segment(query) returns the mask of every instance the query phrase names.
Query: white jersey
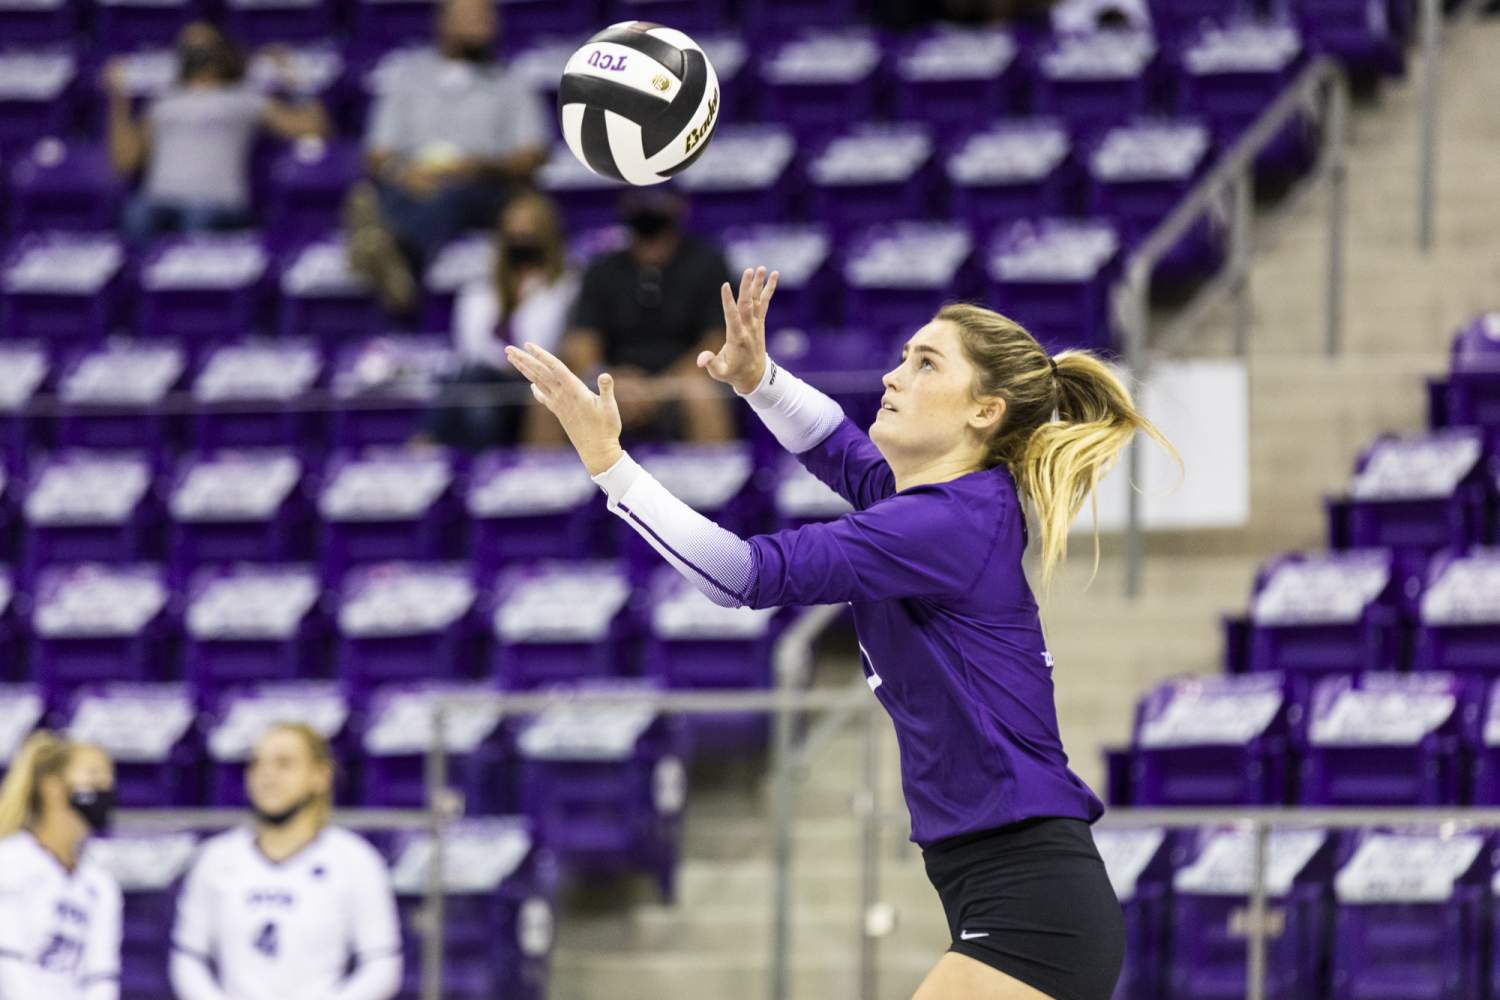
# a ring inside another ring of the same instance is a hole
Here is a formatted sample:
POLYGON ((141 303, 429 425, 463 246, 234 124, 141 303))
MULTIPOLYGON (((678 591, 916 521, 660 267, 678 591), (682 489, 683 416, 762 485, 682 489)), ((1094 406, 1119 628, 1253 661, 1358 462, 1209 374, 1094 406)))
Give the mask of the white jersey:
POLYGON ((179 901, 173 937, 172 982, 179 999, 228 998, 235 1000, 387 1000, 399 990, 401 937, 387 864, 366 840, 345 830, 329 827, 301 851, 278 863, 267 858, 258 847, 251 829, 234 830, 206 841, 189 872, 179 901))
POLYGON ((84 855, 71 873, 27 831, 0 839, 0 1000, 118 1000, 122 896, 115 878, 84 855))

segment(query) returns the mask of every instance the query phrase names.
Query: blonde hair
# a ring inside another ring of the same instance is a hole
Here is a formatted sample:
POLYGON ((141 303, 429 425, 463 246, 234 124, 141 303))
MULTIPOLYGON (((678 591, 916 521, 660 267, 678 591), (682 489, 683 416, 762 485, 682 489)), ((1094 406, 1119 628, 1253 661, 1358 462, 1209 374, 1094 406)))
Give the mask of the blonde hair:
POLYGON ((22 830, 37 818, 41 807, 40 788, 43 778, 61 776, 72 762, 74 755, 84 745, 64 739, 51 731, 41 730, 28 737, 14 757, 0 787, 0 837, 10 836, 22 830))
POLYGON ((301 722, 279 722, 270 726, 262 736, 262 740, 275 732, 285 732, 299 738, 315 766, 328 770, 329 784, 327 791, 315 798, 308 808, 319 829, 327 826, 331 820, 333 808, 333 787, 337 774, 337 767, 327 740, 309 725, 301 722))
POLYGON ((975 397, 1000 397, 1007 405, 1000 427, 987 445, 983 467, 1006 465, 1039 528, 1042 590, 1049 591, 1055 568, 1066 558, 1069 529, 1086 498, 1094 516, 1094 576, 1101 561, 1096 486, 1138 429, 1157 442, 1182 466, 1180 455, 1158 429, 1137 410, 1127 387, 1103 359, 1086 350, 1064 350, 1051 359, 1036 339, 1019 324, 985 307, 955 303, 941 309, 934 318, 955 324, 966 354, 976 370, 973 390, 975 397))

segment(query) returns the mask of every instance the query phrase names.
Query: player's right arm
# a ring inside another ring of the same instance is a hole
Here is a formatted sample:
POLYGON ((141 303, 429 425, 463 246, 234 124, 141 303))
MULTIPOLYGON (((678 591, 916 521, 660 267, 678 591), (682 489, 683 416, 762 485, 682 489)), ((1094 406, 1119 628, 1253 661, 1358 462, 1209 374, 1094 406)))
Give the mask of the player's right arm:
POLYGON ((0 864, 0 1000, 46 995, 47 984, 38 983, 34 944, 26 932, 33 922, 24 898, 21 873, 11 864, 0 864))
POLYGON ((232 1000, 218 985, 212 966, 215 944, 214 900, 211 879, 213 854, 205 848, 199 854, 188 874, 179 897, 171 944, 170 977, 173 990, 178 1000, 232 1000))
POLYGON ((717 355, 704 351, 697 361, 713 378, 730 385, 753 409, 782 446, 815 475, 859 510, 895 492, 894 477, 887 463, 868 436, 848 420, 838 402, 782 368, 766 355, 765 318, 779 275, 761 268, 743 272, 737 299, 727 283, 720 289, 725 321, 725 346, 717 355))

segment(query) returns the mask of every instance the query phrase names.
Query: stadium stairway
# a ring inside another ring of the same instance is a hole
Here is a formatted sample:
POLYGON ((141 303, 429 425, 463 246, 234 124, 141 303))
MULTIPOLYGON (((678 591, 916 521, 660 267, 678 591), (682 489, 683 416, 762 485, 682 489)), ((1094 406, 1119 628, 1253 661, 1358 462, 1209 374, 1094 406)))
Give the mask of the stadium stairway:
MULTIPOLYGON (((1256 564, 1274 551, 1322 545, 1322 495, 1343 486, 1359 448, 1381 431, 1423 426, 1423 375, 1445 369, 1449 339, 1460 322, 1500 300, 1500 113, 1493 100, 1500 87, 1500 21, 1490 18, 1449 28, 1443 70, 1437 246, 1425 256, 1416 249, 1417 88, 1414 77, 1385 87, 1377 103, 1359 107, 1351 122, 1347 318, 1344 354, 1325 358, 1322 337, 1325 190, 1302 190, 1261 215, 1252 280, 1253 328, 1250 345, 1251 524, 1243 531, 1153 536, 1142 599, 1120 597, 1122 569, 1114 540, 1107 540, 1098 580, 1086 591, 1089 552, 1081 544, 1043 613, 1059 676, 1058 712, 1076 770, 1096 788, 1104 788, 1100 747, 1126 740, 1134 700, 1151 684, 1175 673, 1217 671, 1220 653, 1219 613, 1244 608, 1256 564)), ((700 775, 689 805, 678 903, 664 906, 646 885, 579 888, 563 909, 551 993, 553 1000, 749 999, 766 997, 772 890, 770 790, 762 768, 700 775)), ((797 822, 791 986, 794 1000, 855 1000, 857 990, 860 823, 850 808, 862 771, 862 733, 852 725, 823 750, 800 790, 797 822)), ((882 719, 881 758, 884 806, 895 813, 881 837, 882 898, 896 910, 896 930, 879 944, 879 1000, 906 998, 947 943, 941 909, 905 836, 893 739, 882 719)), ((1229 352, 1229 310, 1225 303, 1205 309, 1189 354, 1215 357, 1229 352)), ((818 684, 847 684, 856 675, 853 657, 838 653, 818 663, 818 684)))

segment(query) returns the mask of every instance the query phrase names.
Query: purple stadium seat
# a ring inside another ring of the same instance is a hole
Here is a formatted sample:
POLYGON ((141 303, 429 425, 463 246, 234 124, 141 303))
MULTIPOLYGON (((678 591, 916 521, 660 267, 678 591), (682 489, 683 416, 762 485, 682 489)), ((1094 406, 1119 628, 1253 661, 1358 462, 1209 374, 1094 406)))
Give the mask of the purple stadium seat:
MULTIPOLYGON (((426 808, 428 801, 424 767, 426 754, 432 743, 436 710, 440 700, 446 704, 444 745, 449 757, 450 786, 463 792, 469 813, 492 813, 505 804, 505 793, 497 779, 499 714, 493 685, 426 680, 383 686, 370 695, 362 739, 361 804, 367 807, 426 808)), ((443 665, 434 659, 424 673, 435 674, 443 665)))
POLYGON ((1398 832, 1364 831, 1353 838, 1354 847, 1334 878, 1335 905, 1329 995, 1354 1000, 1477 1000, 1484 996, 1481 958, 1488 904, 1487 889, 1492 868, 1485 836, 1478 832, 1398 832))
POLYGON ((690 33, 713 30, 730 20, 726 0, 605 0, 605 23, 632 20, 642 20, 666 25, 690 33))
POLYGON ((1355 678, 1344 676, 1325 677, 1314 686, 1308 711, 1293 733, 1299 744, 1298 802, 1311 805, 1366 805, 1405 806, 1455 804, 1460 800, 1460 764, 1459 757, 1461 709, 1469 701, 1462 681, 1448 673, 1405 674, 1366 672, 1355 678))
POLYGON ((336 448, 351 449, 373 444, 403 444, 420 431, 427 408, 438 397, 440 378, 456 369, 458 361, 450 339, 444 336, 396 336, 375 337, 351 344, 339 352, 332 379, 332 394, 342 405, 333 413, 332 443, 336 448))
POLYGON ((27 148, 41 138, 65 134, 70 127, 79 70, 75 56, 65 48, 53 49, 0 51, 0 153, 10 154, 27 148))
POLYGON ((1382 435, 1360 455, 1346 496, 1327 499, 1330 528, 1330 544, 1337 548, 1388 547, 1394 550, 1403 575, 1422 572, 1431 553, 1442 547, 1461 546, 1483 538, 1488 488, 1482 433, 1475 428, 1456 428, 1419 436, 1382 435))
POLYGON ((347 142, 327 142, 317 137, 295 142, 274 159, 269 170, 268 193, 264 222, 268 231, 279 245, 286 246, 320 238, 339 227, 343 202, 349 189, 363 174, 363 157, 358 145, 347 142))
MULTIPOLYGON (((556 861, 530 823, 516 816, 465 820, 449 828, 444 844, 443 882, 445 889, 443 996, 455 1000, 545 1000, 551 959, 556 933, 554 910, 558 876, 556 861)), ((391 853, 392 881, 402 918, 405 942, 404 983, 398 1000, 416 1000, 420 995, 420 949, 425 923, 423 907, 433 847, 429 833, 409 833, 397 837, 391 853)))
POLYGON ((494 237, 488 232, 476 232, 460 238, 444 247, 432 258, 423 277, 422 325, 426 331, 447 332, 452 328, 453 306, 458 292, 468 283, 487 280, 494 272, 494 237))
POLYGON ((810 25, 833 27, 845 26, 859 22, 861 6, 857 0, 761 0, 756 3, 746 5, 742 14, 749 34, 753 37, 766 37, 801 29, 810 25))
POLYGON ((1477 806, 1489 806, 1500 805, 1500 680, 1487 680, 1480 684, 1483 694, 1473 700, 1480 702, 1480 711, 1465 719, 1462 731, 1466 752, 1467 784, 1465 801, 1477 806))
POLYGON ((192 438, 195 449, 206 452, 226 448, 294 447, 315 449, 322 438, 321 413, 309 409, 298 400, 317 387, 323 368, 323 358, 317 347, 308 341, 288 337, 276 340, 255 340, 222 346, 209 352, 191 388, 194 405, 192 438))
POLYGON ((431 37, 435 14, 435 3, 431 0, 355 0, 349 11, 352 21, 353 42, 364 50, 382 53, 412 45, 414 40, 425 40, 431 37))
POLYGON ((821 146, 806 167, 815 215, 831 224, 839 235, 847 235, 858 229, 895 218, 919 219, 928 217, 938 173, 934 159, 935 144, 931 127, 914 123, 864 123, 842 130, 821 146))
MULTIPOLYGON (((519 794, 523 811, 532 819, 539 837, 569 866, 590 871, 647 871, 655 876, 664 900, 674 900, 682 811, 688 790, 680 727, 651 710, 633 706, 569 705, 520 721, 514 727, 513 751, 517 759, 519 794)), ((593 682, 569 690, 614 690, 638 688, 641 682, 593 682)))
POLYGON ((948 223, 903 221, 877 224, 860 232, 847 247, 842 269, 846 293, 846 321, 850 326, 904 339, 926 324, 945 301, 966 296, 972 289, 971 262, 975 245, 966 227, 948 223))
POLYGON ((1445 391, 1444 407, 1448 423, 1454 425, 1476 425, 1484 428, 1492 439, 1500 428, 1500 311, 1475 316, 1456 333, 1452 343, 1450 359, 1450 371, 1445 391))
POLYGON ((558 142, 551 149, 547 160, 536 174, 538 186, 557 201, 566 227, 573 234, 615 223, 619 216, 619 199, 624 189, 619 182, 595 173, 577 159, 564 143, 558 142))
POLYGON ((1072 146, 1065 127, 1058 121, 1047 119, 1020 119, 1003 122, 974 132, 955 145, 944 164, 954 216, 966 222, 981 241, 988 241, 998 230, 1025 219, 1066 214, 1072 146))
POLYGON ((25 457, 38 442, 40 419, 26 412, 36 396, 46 385, 50 370, 46 352, 36 343, 7 343, 0 340, 0 469, 15 469, 20 467, 25 457))
POLYGON ((71 697, 64 729, 70 738, 101 746, 114 761, 117 798, 122 806, 132 808, 188 807, 196 804, 199 796, 199 761, 201 757, 195 730, 196 713, 188 686, 180 683, 152 684, 116 683, 85 687, 71 697))
POLYGON ((64 46, 71 42, 78 31, 80 5, 70 0, 0 0, 0 36, 10 45, 31 47, 64 46))
POLYGON ((1170 849, 1166 830, 1161 828, 1115 829, 1095 827, 1093 837, 1115 892, 1124 910, 1126 931, 1125 956, 1113 1000, 1155 1000, 1166 995, 1163 979, 1170 907, 1170 849))
MULTIPOLYGON (((1245 830, 1204 828, 1191 837, 1187 846, 1188 862, 1175 872, 1166 995, 1176 1000, 1239 1000, 1245 996, 1246 968, 1246 928, 1253 848, 1252 836, 1245 830)), ((1268 937, 1266 997, 1278 1000, 1317 1000, 1319 972, 1327 947, 1327 884, 1333 859, 1334 838, 1325 830, 1272 830, 1267 849, 1267 925, 1268 937)))
POLYGON ((153 469, 147 459, 136 452, 63 451, 39 460, 31 471, 23 506, 24 530, 20 583, 29 593, 39 570, 47 565, 88 561, 118 563, 140 561, 148 556, 159 516, 158 499, 152 492, 153 469))
POLYGON ((0 683, 0 777, 30 733, 42 724, 47 712, 43 689, 34 684, 0 683))
POLYGON ((99 233, 86 235, 60 234, 35 235, 22 238, 0 261, 0 333, 7 339, 26 338, 41 342, 56 360, 72 349, 98 343, 111 331, 119 313, 126 259, 123 244, 112 234, 99 233))
MULTIPOLYGON (((221 696, 206 724, 206 743, 209 759, 207 801, 213 806, 243 808, 247 803, 244 782, 244 771, 255 744, 273 724, 288 722, 304 723, 342 751, 351 751, 348 729, 350 710, 346 699, 338 686, 328 681, 297 681, 250 684, 235 687, 221 696)), ((340 752, 338 789, 343 790, 349 784, 348 775, 357 762, 352 752, 340 752)))
POLYGON ((221 693, 233 685, 255 682, 304 680, 327 672, 321 653, 328 629, 320 604, 321 590, 311 566, 244 563, 228 567, 204 569, 193 576, 187 590, 183 642, 184 673, 193 685, 198 702, 206 707, 218 704, 221 693))
MULTIPOLYGON (((0 566, 0 685, 21 678, 24 659, 16 618, 14 581, 8 568, 0 566)), ((0 760, 8 759, 0 753, 0 760)))
POLYGON ((183 458, 170 485, 167 502, 170 524, 170 567, 178 584, 185 582, 193 570, 208 564, 310 560, 312 556, 311 508, 303 461, 290 450, 227 450, 183 458))
POLYGON ((117 220, 121 186, 104 149, 99 145, 48 138, 38 141, 25 156, 12 163, 9 174, 10 202, 8 225, 11 232, 22 233, 49 230, 101 230, 113 227, 117 220))
POLYGON ((247 234, 228 235, 200 235, 167 240, 147 254, 141 265, 141 303, 139 324, 141 336, 179 339, 199 349, 216 342, 239 339, 259 329, 270 256, 258 237, 247 234))
POLYGON ((1477 547, 1440 552, 1434 557, 1425 575, 1425 585, 1418 605, 1412 669, 1450 671, 1489 682, 1500 676, 1500 549, 1477 547))
POLYGON ((912 35, 901 47, 894 60, 895 112, 899 118, 924 121, 942 129, 967 128, 999 118, 1014 109, 1020 68, 1017 43, 1009 32, 995 29, 973 30, 941 26, 912 35))
POLYGON ((340 235, 330 235, 287 255, 280 274, 281 330, 283 336, 315 337, 329 354, 337 353, 338 346, 366 337, 382 324, 381 314, 371 294, 368 281, 351 270, 345 239, 340 235))
POLYGON ((883 55, 877 35, 867 30, 845 28, 841 30, 801 30, 768 49, 756 63, 760 86, 761 112, 765 119, 789 125, 803 141, 812 140, 853 123, 876 118, 878 85, 883 55))
POLYGON ((1116 229, 1106 220, 1077 220, 1051 219, 1020 223, 999 229, 986 250, 985 265, 989 291, 988 300, 1001 312, 1022 324, 1051 352, 1071 347, 1110 349, 1114 341, 1109 292, 1121 262, 1121 243, 1116 229))
POLYGON ((523 689, 626 674, 629 668, 627 648, 636 626, 626 612, 631 596, 630 582, 622 566, 613 561, 595 560, 580 562, 547 561, 506 569, 495 583, 490 626, 495 641, 491 672, 505 689, 523 689))
MULTIPOLYGON (((752 458, 748 448, 740 444, 712 445, 647 445, 636 450, 636 457, 645 469, 685 503, 729 530, 744 533, 755 524, 761 511, 760 498, 754 490, 752 458)), ((611 516, 611 525, 619 551, 626 559, 632 581, 638 584, 649 578, 662 564, 661 556, 623 520, 611 516)))
MULTIPOLYGON (((772 647, 780 626, 774 609, 727 608, 713 603, 672 567, 662 567, 653 575, 644 600, 648 632, 642 656, 643 674, 672 689, 718 688, 768 688, 772 682, 772 647)), ((750 752, 764 745, 769 731, 765 715, 694 715, 683 720, 692 753, 750 752)))
POLYGON ((812 225, 767 223, 728 229, 722 235, 726 260, 732 274, 747 268, 765 265, 779 272, 773 316, 778 324, 803 329, 826 325, 838 320, 837 286, 832 264, 832 235, 825 227, 812 225))
POLYGON ((1301 677, 1397 668, 1400 655, 1395 604, 1397 580, 1388 550, 1351 550, 1321 554, 1292 553, 1272 560, 1258 572, 1252 604, 1249 664, 1251 671, 1276 670, 1301 677))
POLYGON ((1071 34, 1058 36, 1043 45, 1036 58, 1034 102, 1037 113, 1064 119, 1080 135, 1096 133, 1147 111, 1150 98, 1150 73, 1157 57, 1157 43, 1149 33, 1103 32, 1095 34, 1071 34))
POLYGON ((110 340, 67 365, 59 379, 58 396, 64 407, 57 426, 57 442, 66 447, 141 449, 158 456, 177 441, 183 417, 162 407, 169 394, 181 389, 187 368, 183 350, 175 344, 143 341, 110 340))
POLYGON ((39 575, 29 622, 32 675, 45 689, 50 706, 61 709, 68 695, 87 683, 114 681, 142 682, 167 679, 169 661, 163 650, 169 629, 169 595, 163 574, 157 566, 141 564, 126 565, 82 564, 46 568, 39 575))
POLYGON ((171 939, 176 915, 175 887, 193 861, 198 839, 192 832, 118 834, 90 842, 90 857, 105 867, 114 877, 123 892, 123 938, 121 946, 119 988, 121 1000, 151 1000, 172 994, 168 976, 169 950, 162 945, 171 939))
POLYGON ((156 46, 171 46, 181 28, 189 22, 204 16, 205 11, 202 0, 99 0, 96 11, 95 30, 97 41, 103 51, 112 52, 156 46))
POLYGON ((1180 678, 1159 684, 1141 699, 1136 716, 1131 781, 1133 804, 1147 806, 1239 805, 1274 805, 1286 801, 1288 773, 1287 719, 1289 710, 1280 674, 1267 673, 1233 676, 1180 678))
POLYGON ((1336 57, 1356 72, 1400 75, 1405 69, 1405 52, 1397 25, 1392 23, 1386 4, 1364 0, 1295 0, 1293 7, 1304 35, 1312 47, 1336 57))
POLYGON ((792 528, 834 520, 853 509, 849 503, 818 479, 794 458, 782 457, 773 499, 774 510, 782 528, 792 528))
POLYGON ((486 452, 476 457, 470 469, 464 501, 471 529, 466 551, 482 577, 489 577, 502 566, 538 559, 580 558, 586 555, 602 521, 597 489, 571 449, 525 449, 486 452))
POLYGON ((333 34, 336 15, 335 4, 326 0, 225 0, 226 27, 231 36, 243 45, 256 46, 272 43, 305 42, 325 38, 333 34))
POLYGON ((771 125, 725 125, 717 129, 712 143, 692 169, 681 174, 678 184, 691 198, 690 221, 694 228, 714 231, 788 217, 802 184, 792 168, 797 142, 788 128, 771 125))
POLYGON ((352 564, 398 559, 438 559, 457 555, 459 512, 451 457, 441 449, 370 448, 358 453, 337 453, 327 463, 317 503, 321 529, 322 562, 325 579, 332 583, 352 564))
MULTIPOLYGON (((532 45, 539 36, 560 35, 575 38, 575 47, 590 33, 598 29, 604 22, 598 20, 599 8, 598 0, 501 0, 499 9, 503 30, 502 45, 511 50, 532 45)), ((557 72, 560 77, 563 62, 559 62, 557 72)))
POLYGON ((337 666, 340 678, 353 685, 357 693, 388 681, 407 681, 425 678, 454 679, 476 675, 481 665, 478 655, 477 592, 465 563, 382 563, 352 569, 344 578, 336 620, 337 666))
MULTIPOLYGON (((815 329, 808 331, 785 327, 772 333, 767 338, 769 356, 834 398, 856 424, 867 428, 875 418, 884 389, 879 377, 898 365, 901 346, 913 330, 909 328, 894 335, 888 330, 848 329, 815 329)), ((758 419, 750 423, 750 435, 757 459, 763 461, 778 460, 785 452, 758 419)))

